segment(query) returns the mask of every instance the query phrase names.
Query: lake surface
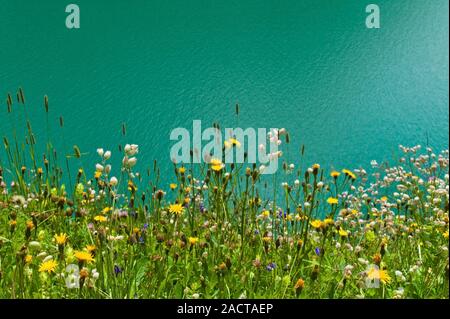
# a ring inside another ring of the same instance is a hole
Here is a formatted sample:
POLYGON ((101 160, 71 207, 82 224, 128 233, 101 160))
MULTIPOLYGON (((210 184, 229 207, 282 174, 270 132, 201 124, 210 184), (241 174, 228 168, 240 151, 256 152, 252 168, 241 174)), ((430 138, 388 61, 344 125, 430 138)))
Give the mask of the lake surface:
MULTIPOLYGON (((173 143, 169 138, 170 131, 177 127, 191 128, 193 119, 201 119, 205 127, 219 121, 222 127, 284 127, 290 132, 289 159, 296 162, 301 144, 306 144, 307 162, 318 162, 329 168, 369 166, 370 160, 384 161, 397 153, 398 145, 428 144, 438 149, 448 149, 449 119, 448 0, 374 0, 381 8, 381 29, 366 29, 365 22, 367 1, 322 0, 285 1, 159 0, 109 1, 75 0, 81 11, 81 29, 72 31, 65 27, 65 7, 69 1, 2 1, 0 12, 0 94, 14 93, 19 86, 24 87, 29 111, 38 140, 45 142, 44 93, 49 96, 53 138, 61 152, 72 152, 72 145, 77 144, 83 152, 90 152, 82 161, 94 169, 97 146, 113 150, 114 163, 118 163, 117 144, 126 142, 140 144, 139 165, 141 169, 151 166, 154 158, 160 160, 163 172, 172 173, 169 150, 173 143), (59 115, 65 116, 64 140, 58 126, 59 115), (238 124, 233 108, 237 101, 242 108, 238 124), (127 138, 121 138, 121 125, 127 123, 127 138)), ((0 113, 0 134, 10 133, 12 123, 6 118, 6 105, 3 101, 0 113)))

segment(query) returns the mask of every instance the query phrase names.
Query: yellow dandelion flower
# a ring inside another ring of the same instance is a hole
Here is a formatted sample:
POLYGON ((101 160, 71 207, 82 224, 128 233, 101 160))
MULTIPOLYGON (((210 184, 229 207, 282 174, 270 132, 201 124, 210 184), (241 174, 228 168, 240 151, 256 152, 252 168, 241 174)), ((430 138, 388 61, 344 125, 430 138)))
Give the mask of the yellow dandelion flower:
POLYGON ((343 169, 342 172, 346 175, 353 179, 356 179, 356 175, 351 171, 347 169, 343 169))
POLYGON ((199 238, 197 237, 189 237, 189 239, 188 239, 190 244, 193 245, 197 244, 199 240, 199 238))
POLYGON ((327 199, 327 203, 331 205, 338 204, 338 199, 336 198, 330 197, 327 199))
POLYGON ((10 226, 15 227, 17 225, 17 221, 15 220, 11 220, 9 223, 10 226))
POLYGON ((337 171, 332 171, 330 175, 332 176, 330 177, 336 178, 340 176, 340 173, 337 171))
POLYGON ((238 140, 234 138, 230 138, 229 141, 231 144, 239 148, 241 145, 241 144, 238 140))
POLYGON ((226 149, 228 149, 232 147, 232 146, 231 142, 227 141, 224 141, 224 145, 226 149))
POLYGON ((334 224, 334 220, 331 218, 326 218, 324 221, 325 225, 332 225, 334 224))
POLYGON ((25 259, 25 263, 29 264, 30 263, 31 263, 33 258, 32 255, 26 255, 25 259))
POLYGON ((99 179, 101 177, 102 173, 103 172, 97 171, 94 173, 94 178, 97 179, 99 179))
POLYGON ((389 199, 388 198, 387 196, 383 196, 382 198, 381 196, 381 201, 385 202, 389 199))
POLYGON ((222 170, 223 166, 223 163, 219 160, 220 159, 215 158, 211 159, 210 163, 211 167, 211 169, 215 171, 219 171, 222 170))
POLYGON ((368 279, 373 280, 378 280, 382 282, 383 284, 387 284, 390 283, 391 279, 391 278, 387 271, 378 269, 375 267, 371 267, 367 273, 368 279))
POLYGON ((173 183, 172 184, 171 182, 170 187, 171 190, 175 190, 177 188, 177 184, 173 183))
POLYGON ((180 174, 184 174, 186 170, 186 168, 182 166, 182 168, 181 166, 178 170, 180 174))
POLYGON ((266 210, 261 213, 263 214, 261 214, 263 218, 268 218, 270 216, 270 212, 267 210, 266 210))
POLYGON ((321 169, 320 168, 320 164, 316 164, 318 163, 314 164, 313 164, 312 168, 315 170, 321 169))
POLYGON ((295 290, 303 289, 305 284, 304 280, 301 278, 299 279, 298 279, 294 287, 295 290))
POLYGON ((447 231, 443 233, 443 236, 445 239, 449 239, 449 232, 447 229, 447 231))
POLYGON ((341 228, 340 228, 338 233, 340 233, 338 234, 342 237, 348 237, 348 232, 341 228))
POLYGON ((106 214, 111 211, 111 207, 106 207, 102 210, 102 214, 106 214))
POLYGON ((266 236, 262 238, 263 241, 267 243, 271 242, 272 238, 273 237, 266 236))
POLYGON ((184 209, 184 207, 180 204, 172 204, 170 205, 169 206, 169 212, 176 215, 181 215, 183 213, 184 209))
POLYGON ((98 222, 105 222, 107 221, 107 217, 100 215, 98 215, 94 217, 94 220, 98 222))
POLYGON ((76 251, 74 254, 75 258, 81 263, 85 262, 90 263, 93 261, 94 261, 93 255, 89 252, 83 251, 76 251))
POLYGON ((94 245, 87 245, 85 249, 89 252, 91 253, 95 251, 96 250, 96 246, 94 245))
POLYGON ((39 272, 49 272, 47 273, 55 272, 55 270, 58 264, 55 260, 52 259, 42 263, 41 264, 39 268, 39 272))
POLYGON ((322 221, 318 220, 313 220, 315 221, 310 222, 311 226, 316 229, 321 228, 322 226, 322 221))
POLYGON ((59 234, 55 234, 54 239, 55 237, 56 244, 61 246, 66 244, 68 238, 66 234, 65 233, 61 233, 58 235, 59 234))
POLYGON ((30 230, 32 230, 34 228, 34 224, 33 221, 30 220, 26 222, 26 228, 30 230))

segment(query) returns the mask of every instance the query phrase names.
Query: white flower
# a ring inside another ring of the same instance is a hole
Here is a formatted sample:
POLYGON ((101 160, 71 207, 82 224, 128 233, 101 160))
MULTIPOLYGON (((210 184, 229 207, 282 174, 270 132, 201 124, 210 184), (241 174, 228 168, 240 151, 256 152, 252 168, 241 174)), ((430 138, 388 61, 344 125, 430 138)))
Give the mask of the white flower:
POLYGON ((134 144, 126 144, 124 148, 125 152, 128 156, 132 156, 138 153, 138 145, 134 144))
POLYGON ((102 165, 97 163, 96 166, 96 171, 101 172, 103 172, 104 168, 102 165))
POLYGON ((137 162, 137 158, 133 157, 131 158, 129 158, 127 164, 129 168, 130 166, 130 168, 134 166, 135 166, 135 165, 137 162))
POLYGON ((102 148, 98 148, 97 150, 97 154, 101 157, 103 157, 104 153, 104 149, 102 148))
POLYGON ((111 151, 106 151, 103 156, 104 159, 107 160, 111 157, 111 151))
POLYGON ((118 180, 117 178, 113 176, 112 178, 111 176, 110 182, 111 186, 116 186, 118 184, 118 180))

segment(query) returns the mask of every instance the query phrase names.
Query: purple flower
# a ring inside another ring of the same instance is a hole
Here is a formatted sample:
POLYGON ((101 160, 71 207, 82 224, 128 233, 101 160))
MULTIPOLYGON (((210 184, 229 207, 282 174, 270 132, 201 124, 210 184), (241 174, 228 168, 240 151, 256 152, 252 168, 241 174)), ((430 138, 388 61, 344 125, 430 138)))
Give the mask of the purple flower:
POLYGON ((259 235, 259 233, 260 233, 258 229, 255 229, 254 233, 255 235, 259 235))
POLYGON ((203 213, 205 208, 203 203, 200 203, 199 208, 200 212, 203 213))
POLYGON ((95 230, 94 229, 94 224, 93 223, 89 223, 87 226, 87 228, 91 231, 95 230))
POLYGON ((318 247, 316 247, 315 250, 316 255, 320 256, 321 252, 321 249, 318 247))
POLYGON ((274 270, 276 267, 276 263, 272 262, 270 263, 266 266, 266 268, 269 272, 270 271, 274 270))
POLYGON ((116 276, 122 272, 122 269, 117 265, 114 266, 114 271, 116 276))
POLYGON ((146 230, 148 227, 149 226, 148 223, 145 223, 143 227, 143 230, 146 230))

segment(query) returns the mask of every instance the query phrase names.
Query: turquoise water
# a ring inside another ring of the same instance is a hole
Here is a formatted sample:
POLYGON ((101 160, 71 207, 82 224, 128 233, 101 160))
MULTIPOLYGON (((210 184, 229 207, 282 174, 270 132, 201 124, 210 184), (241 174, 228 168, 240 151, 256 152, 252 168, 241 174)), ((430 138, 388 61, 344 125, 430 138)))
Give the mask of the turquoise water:
MULTIPOLYGON (((171 172, 169 149, 173 143, 169 139, 170 131, 176 127, 191 128, 193 119, 201 119, 206 127, 216 121, 229 128, 237 125, 233 107, 237 101, 241 106, 239 127, 284 127, 291 133, 288 158, 295 161, 301 144, 305 144, 309 162, 318 162, 327 167, 368 167, 371 159, 380 161, 391 158, 397 151, 397 145, 429 144, 438 149, 448 148, 449 120, 448 0, 377 0, 381 10, 381 29, 366 29, 365 22, 367 1, 318 0, 268 1, 205 0, 201 1, 159 0, 109 1, 75 0, 81 10, 81 27, 78 31, 65 29, 65 1, 17 1, 2 1, 0 13, 0 92, 5 95, 23 86, 29 111, 38 140, 45 141, 45 119, 42 100, 44 93, 50 97, 50 118, 53 123, 51 133, 59 151, 69 153, 73 144, 89 154, 82 161, 94 166, 96 147, 111 149, 118 164, 117 144, 126 142, 140 144, 139 169, 150 167, 154 158, 162 162, 163 172, 171 172), (60 114, 65 119, 64 142, 57 123, 60 114), (127 138, 121 139, 121 122, 127 123, 127 138)), ((6 105, 2 102, 0 128, 2 135, 11 131, 11 123, 6 120, 6 105)))

